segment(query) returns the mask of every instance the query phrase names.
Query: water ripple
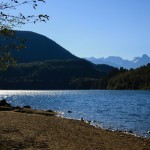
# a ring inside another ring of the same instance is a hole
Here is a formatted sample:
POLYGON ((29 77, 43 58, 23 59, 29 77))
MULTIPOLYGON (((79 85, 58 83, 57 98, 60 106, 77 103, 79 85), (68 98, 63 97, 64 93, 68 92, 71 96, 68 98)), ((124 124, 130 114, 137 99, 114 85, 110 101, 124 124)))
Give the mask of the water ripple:
POLYGON ((63 112, 63 116, 71 118, 78 119, 84 118, 86 120, 90 120, 102 127, 109 129, 128 131, 132 130, 135 133, 139 135, 145 136, 150 138, 150 134, 148 132, 150 129, 150 91, 124 91, 90 90, 81 90, 83 91, 78 90, 74 91, 74 90, 70 91, 68 90, 64 91, 62 90, 56 91, 50 90, 52 91, 31 91, 21 90, 17 91, 9 90, 11 91, 0 90, 0 98, 7 98, 8 102, 12 103, 12 105, 16 106, 20 106, 29 105, 36 109, 40 109, 49 110, 49 109, 61 112, 63 112))

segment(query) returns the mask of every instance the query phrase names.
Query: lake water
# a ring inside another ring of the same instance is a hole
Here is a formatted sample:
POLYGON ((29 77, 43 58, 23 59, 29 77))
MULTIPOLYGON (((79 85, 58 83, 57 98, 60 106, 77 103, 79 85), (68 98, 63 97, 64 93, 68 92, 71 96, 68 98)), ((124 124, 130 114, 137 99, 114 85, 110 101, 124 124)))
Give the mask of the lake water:
POLYGON ((36 109, 49 110, 49 109, 57 111, 62 112, 62 116, 71 118, 75 119, 79 119, 83 118, 86 120, 91 120, 94 124, 104 128, 110 129, 112 130, 133 131, 135 134, 150 138, 150 134, 148 133, 150 130, 150 91, 128 91, 92 90, 62 90, 54 91, 56 90, 44 91, 26 91, 0 90, 0 98, 6 98, 8 102, 15 106, 20 106, 29 105, 36 109), (69 110, 72 113, 68 113, 69 110))

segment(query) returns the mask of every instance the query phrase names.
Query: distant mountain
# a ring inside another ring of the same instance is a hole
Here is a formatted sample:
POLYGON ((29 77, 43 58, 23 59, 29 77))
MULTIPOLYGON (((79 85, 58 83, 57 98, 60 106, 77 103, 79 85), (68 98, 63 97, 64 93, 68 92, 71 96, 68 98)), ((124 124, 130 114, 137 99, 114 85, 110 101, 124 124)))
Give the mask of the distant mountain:
POLYGON ((134 68, 132 69, 134 69, 144 65, 148 65, 146 64, 150 63, 150 57, 147 55, 145 54, 141 57, 136 57, 131 61, 129 60, 125 60, 120 57, 111 56, 107 58, 93 58, 95 57, 85 58, 89 61, 90 61, 95 64, 105 64, 115 67, 119 68, 122 67, 128 69, 134 68))
POLYGON ((15 31, 16 37, 19 39, 23 39, 25 40, 25 44, 26 48, 22 50, 18 51, 13 51, 13 55, 19 63, 20 62, 24 63, 29 62, 37 61, 54 60, 60 60, 73 59, 77 59, 77 57, 72 54, 64 48, 62 47, 58 44, 52 40, 44 36, 33 32, 25 31, 15 31))

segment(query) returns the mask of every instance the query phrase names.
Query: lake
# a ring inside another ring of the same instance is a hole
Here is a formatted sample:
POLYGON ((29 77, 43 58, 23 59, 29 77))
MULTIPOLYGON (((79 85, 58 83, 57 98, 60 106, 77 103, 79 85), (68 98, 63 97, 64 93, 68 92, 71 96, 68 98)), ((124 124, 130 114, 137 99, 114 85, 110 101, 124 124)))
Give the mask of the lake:
POLYGON ((103 128, 113 130, 132 131, 134 134, 150 138, 150 134, 148 133, 150 130, 150 91, 135 91, 125 90, 121 91, 109 90, 49 90, 51 91, 45 90, 41 91, 23 90, 0 90, 0 98, 6 98, 8 102, 9 102, 14 106, 19 106, 30 105, 33 109, 49 110, 53 110, 61 112, 61 116, 69 118, 78 119, 84 118, 83 119, 92 121, 93 124, 103 128))

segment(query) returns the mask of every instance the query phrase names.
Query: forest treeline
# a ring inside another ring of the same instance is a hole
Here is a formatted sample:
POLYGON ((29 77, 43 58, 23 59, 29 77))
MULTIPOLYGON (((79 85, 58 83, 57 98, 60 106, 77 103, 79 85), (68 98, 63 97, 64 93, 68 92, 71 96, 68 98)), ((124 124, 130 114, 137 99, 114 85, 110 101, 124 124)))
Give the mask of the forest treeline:
MULTIPOLYGON (((77 60, 54 60, 38 62, 27 63, 23 63, 11 66, 6 70, 0 71, 0 89, 73 89, 78 87, 82 88, 84 87, 80 86, 76 85, 80 79, 80 81, 84 80, 87 82, 86 83, 92 80, 97 80, 107 75, 108 70, 107 68, 107 72, 103 71, 103 69, 102 68, 98 69, 97 70, 95 65, 85 60, 79 59, 77 60)), ((109 67, 107 67, 111 70, 113 68, 109 67)), ((90 88, 89 86, 84 88, 90 88)))
POLYGON ((127 70, 123 72, 119 72, 119 73, 112 77, 108 80, 108 83, 106 88, 109 89, 119 90, 124 89, 128 89, 133 90, 137 89, 146 90, 150 90, 150 64, 148 64, 144 66, 139 67, 141 68, 133 69, 129 70, 129 71, 127 70))
POLYGON ((107 65, 95 65, 83 59, 77 60, 73 60, 52 60, 39 62, 25 63, 21 63, 10 67, 5 71, 0 71, 0 89, 113 89, 117 90, 124 89, 150 89, 150 64, 146 65, 134 70, 127 70, 122 68, 118 69, 107 65))

